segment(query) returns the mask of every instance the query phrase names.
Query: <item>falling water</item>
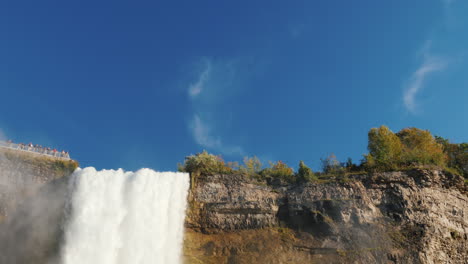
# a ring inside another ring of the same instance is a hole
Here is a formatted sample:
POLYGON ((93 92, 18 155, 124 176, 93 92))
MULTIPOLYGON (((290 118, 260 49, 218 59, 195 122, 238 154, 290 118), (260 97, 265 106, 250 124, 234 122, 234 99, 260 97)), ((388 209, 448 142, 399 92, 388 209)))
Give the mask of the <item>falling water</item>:
POLYGON ((189 177, 186 173, 158 172, 148 169, 142 169, 136 172, 126 172, 122 170, 109 170, 97 171, 93 168, 86 168, 75 171, 71 178, 70 185, 69 216, 65 226, 65 244, 62 250, 61 256, 63 264, 91 264, 95 263, 104 264, 160 264, 180 263, 183 237, 183 229, 186 205, 186 197, 189 187, 189 177))

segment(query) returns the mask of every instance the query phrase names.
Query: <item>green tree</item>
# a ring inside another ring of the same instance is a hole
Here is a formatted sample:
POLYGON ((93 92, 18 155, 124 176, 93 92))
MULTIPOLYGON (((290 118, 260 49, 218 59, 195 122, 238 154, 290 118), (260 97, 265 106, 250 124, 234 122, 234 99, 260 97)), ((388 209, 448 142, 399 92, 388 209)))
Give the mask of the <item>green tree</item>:
POLYGON ((468 143, 464 143, 458 144, 452 143, 447 139, 435 135, 435 141, 443 146, 443 150, 447 157, 447 166, 454 169, 458 171, 462 174, 468 179, 468 143))
POLYGON ((299 167, 297 175, 297 180, 300 182, 310 182, 316 180, 317 178, 311 169, 302 161, 299 162, 299 167))
POLYGON ((398 169, 401 162, 403 151, 403 146, 399 138, 386 126, 382 125, 381 127, 377 128, 373 128, 369 131, 368 136, 368 146, 369 154, 365 156, 366 163, 367 167, 372 169, 383 170, 393 170, 398 169))
POLYGON ((228 174, 233 173, 233 169, 227 166, 221 156, 217 156, 209 153, 205 150, 203 152, 188 156, 185 159, 184 164, 179 164, 178 169, 179 171, 193 173, 199 175, 222 174, 228 174))
POLYGON ((442 146, 442 148, 447 157, 447 166, 452 168, 456 168, 457 166, 457 158, 460 154, 460 148, 459 144, 451 144, 449 140, 439 136, 435 136, 435 141, 442 146))
POLYGON ((467 178, 468 180, 468 143, 463 143, 459 145, 459 154, 456 161, 457 167, 459 167, 463 173, 466 179, 467 178))

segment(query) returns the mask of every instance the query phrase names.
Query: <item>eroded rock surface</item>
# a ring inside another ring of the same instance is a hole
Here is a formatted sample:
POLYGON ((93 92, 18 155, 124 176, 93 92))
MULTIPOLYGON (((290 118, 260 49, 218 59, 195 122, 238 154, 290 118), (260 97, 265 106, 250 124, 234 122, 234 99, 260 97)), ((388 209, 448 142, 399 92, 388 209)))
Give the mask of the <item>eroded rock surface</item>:
POLYGON ((346 181, 341 182, 279 186, 261 186, 250 182, 240 175, 215 175, 197 178, 193 183, 189 200, 190 208, 186 220, 187 232, 184 252, 187 263, 468 263, 468 198, 463 178, 438 171, 415 170, 404 172, 377 173, 372 175, 357 175, 346 181))
POLYGON ((0 222, 5 218, 12 214, 24 200, 35 195, 39 189, 51 182, 71 174, 78 165, 76 161, 61 160, 39 154, 16 150, 5 149, 0 147, 0 222))
MULTIPOLYGON (((263 185, 247 180, 243 175, 212 175, 192 179, 186 223, 184 253, 185 263, 399 263, 468 263, 468 193, 462 178, 439 171, 415 170, 404 172, 393 172, 351 176, 349 180, 325 183, 290 185, 263 185)), ((13 156, 0 156, 0 215, 5 217, 0 225, 0 263, 56 263, 59 252, 62 216, 66 199, 66 180, 63 176, 72 172, 51 163, 32 159, 18 164, 13 156)))
POLYGON ((10 264, 52 264, 57 263, 60 242, 62 234, 62 222, 67 192, 67 185, 66 176, 71 174, 78 164, 74 161, 63 161, 35 154, 26 153, 21 151, 7 150, 0 149, 0 263, 10 264))

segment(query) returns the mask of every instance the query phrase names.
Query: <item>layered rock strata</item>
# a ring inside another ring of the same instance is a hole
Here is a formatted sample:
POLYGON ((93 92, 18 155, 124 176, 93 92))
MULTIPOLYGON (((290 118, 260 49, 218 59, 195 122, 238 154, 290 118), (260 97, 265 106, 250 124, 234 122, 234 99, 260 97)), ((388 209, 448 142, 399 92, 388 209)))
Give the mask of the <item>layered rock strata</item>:
POLYGON ((187 263, 466 263, 468 259, 468 198, 463 178, 438 171, 415 170, 403 172, 376 173, 371 175, 357 175, 341 181, 292 185, 263 186, 253 183, 241 175, 215 175, 194 178, 189 200, 190 206, 186 222, 185 258, 187 263))
MULTIPOLYGON (((242 175, 216 175, 193 177, 187 213, 184 249, 184 258, 187 263, 468 263, 468 192, 461 177, 439 171, 413 170, 414 171, 378 173, 367 175, 357 175, 347 178, 314 183, 287 185, 258 183, 242 175)), ((0 153, 0 206, 2 218, 0 222, 0 263, 34 263, 55 264, 58 259, 62 234, 61 228, 64 217, 67 185, 66 176, 71 173, 73 166, 39 158, 0 153)))

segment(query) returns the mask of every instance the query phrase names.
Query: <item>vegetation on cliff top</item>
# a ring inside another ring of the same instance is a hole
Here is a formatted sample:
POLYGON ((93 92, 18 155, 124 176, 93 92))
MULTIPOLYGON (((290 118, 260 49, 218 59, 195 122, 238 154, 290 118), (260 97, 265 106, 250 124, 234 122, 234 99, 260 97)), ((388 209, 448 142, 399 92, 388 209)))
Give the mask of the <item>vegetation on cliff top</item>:
POLYGON ((296 172, 282 161, 269 162, 269 167, 263 168, 261 163, 257 157, 245 157, 242 166, 237 162, 225 162, 220 155, 212 155, 205 151, 186 157, 184 163, 178 166, 179 171, 189 172, 195 175, 224 174, 241 173, 254 180, 271 182, 280 181, 289 183, 298 182, 324 181, 332 179, 347 180, 348 174, 364 174, 371 172, 405 170, 417 168, 446 170, 451 173, 461 175, 468 179, 468 143, 454 144, 441 137, 434 137, 429 131, 416 128, 407 128, 395 133, 385 126, 370 129, 368 136, 368 147, 369 153, 365 155, 359 164, 354 164, 350 158, 345 162, 338 161, 335 155, 331 154, 326 159, 321 159, 322 171, 314 173, 303 161, 299 162, 298 171, 296 172))

